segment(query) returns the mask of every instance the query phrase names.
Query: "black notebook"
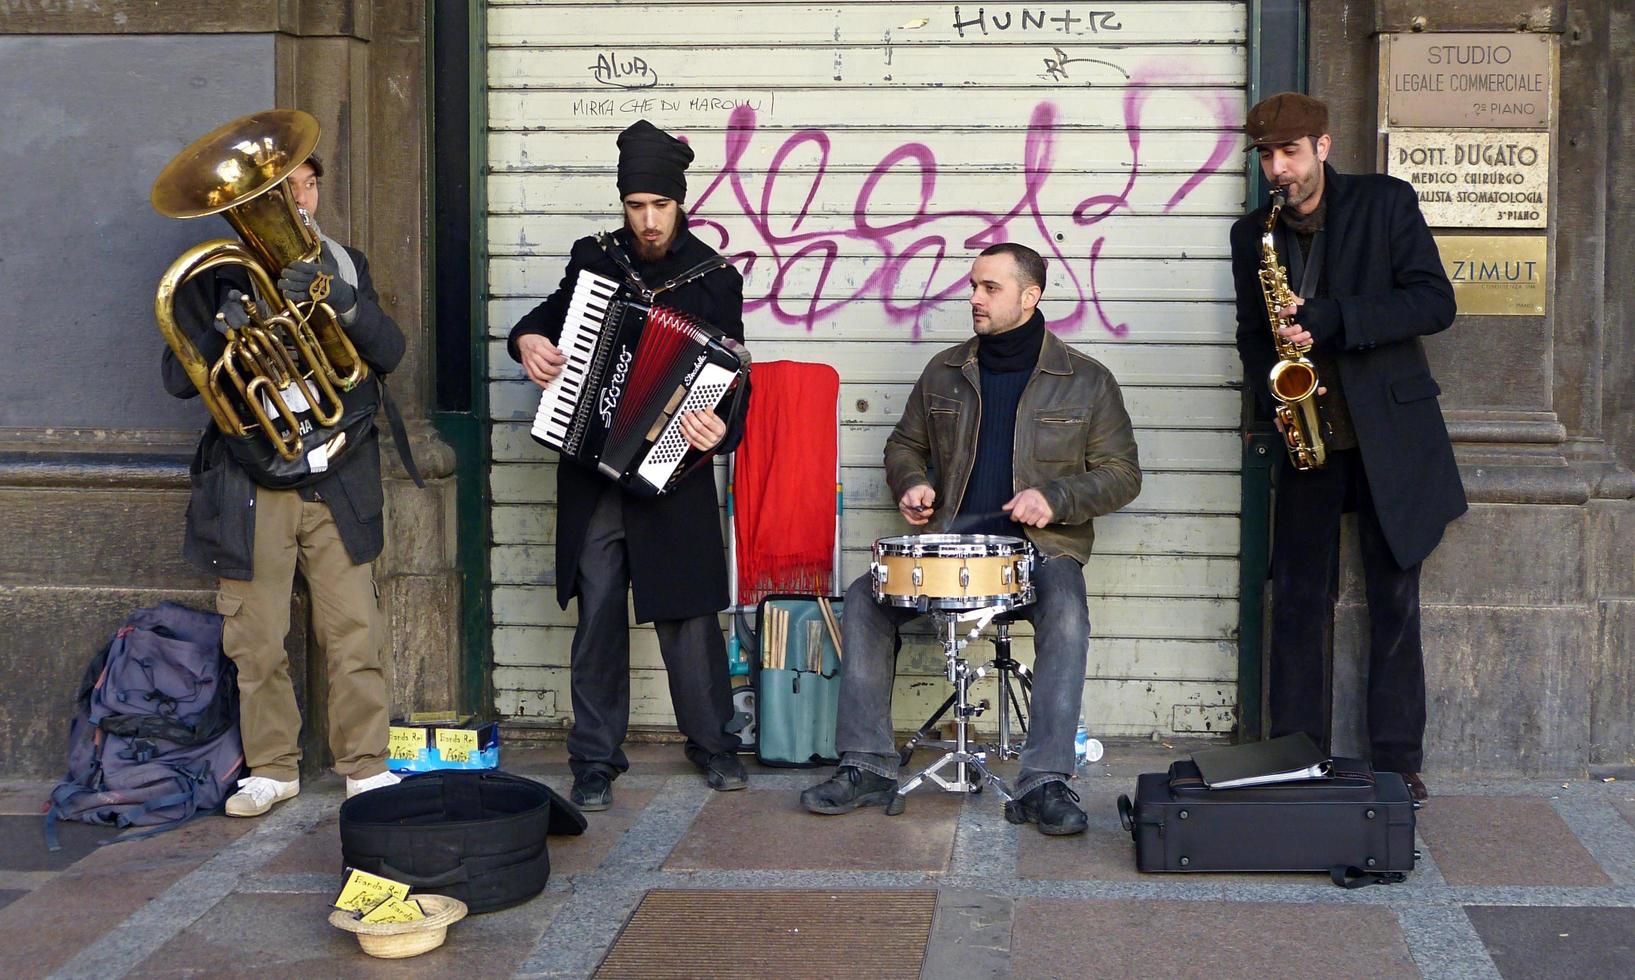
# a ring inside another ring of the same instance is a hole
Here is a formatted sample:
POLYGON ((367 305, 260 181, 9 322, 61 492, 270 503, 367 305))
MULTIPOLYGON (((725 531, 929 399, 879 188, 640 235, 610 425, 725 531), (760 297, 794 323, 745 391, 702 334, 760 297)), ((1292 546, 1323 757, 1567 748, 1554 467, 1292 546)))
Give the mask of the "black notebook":
POLYGON ((1271 740, 1195 752, 1192 757, 1206 785, 1212 789, 1238 788, 1271 783, 1326 778, 1332 773, 1332 762, 1305 733, 1296 733, 1271 740))

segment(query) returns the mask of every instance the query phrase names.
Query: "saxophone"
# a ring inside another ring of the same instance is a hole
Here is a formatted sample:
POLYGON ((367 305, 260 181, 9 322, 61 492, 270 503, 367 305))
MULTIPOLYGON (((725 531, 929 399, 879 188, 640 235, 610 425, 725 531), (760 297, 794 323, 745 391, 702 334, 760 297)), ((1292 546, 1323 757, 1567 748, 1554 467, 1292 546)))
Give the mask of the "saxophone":
POLYGON ((1286 273, 1276 252, 1273 232, 1285 198, 1282 193, 1273 192, 1270 211, 1261 240, 1261 259, 1259 279, 1278 358, 1269 375, 1270 392, 1277 402, 1275 413, 1281 424, 1286 447, 1295 468, 1303 471, 1322 467, 1326 460, 1326 449, 1322 441, 1317 405, 1318 376, 1314 365, 1306 356, 1311 344, 1296 344, 1278 333, 1279 328, 1291 325, 1293 319, 1280 316, 1279 311, 1295 302, 1296 296, 1289 287, 1286 273))

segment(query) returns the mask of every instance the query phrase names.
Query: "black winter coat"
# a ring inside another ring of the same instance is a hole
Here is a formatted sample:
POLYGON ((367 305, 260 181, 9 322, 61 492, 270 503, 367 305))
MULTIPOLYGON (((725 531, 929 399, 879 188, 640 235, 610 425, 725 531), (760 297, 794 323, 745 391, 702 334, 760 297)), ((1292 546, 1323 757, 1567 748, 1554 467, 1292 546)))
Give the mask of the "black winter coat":
MULTIPOLYGON (((1312 332, 1314 348, 1334 351, 1378 518, 1397 563, 1407 569, 1434 551, 1447 525, 1468 507, 1438 399, 1440 388, 1430 371, 1421 338, 1448 328, 1455 317, 1455 296, 1411 185, 1386 175, 1343 175, 1325 164, 1327 297, 1307 299, 1295 320, 1312 332)), ((1261 417, 1270 419, 1272 404, 1266 381, 1276 356, 1258 277, 1260 238, 1270 206, 1264 206, 1232 225, 1231 248, 1237 304, 1237 344, 1261 417)))
MULTIPOLYGON (((207 573, 238 580, 253 579, 254 500, 257 487, 246 470, 234 459, 213 420, 205 428, 192 467, 192 487, 183 552, 188 561, 207 573)), ((383 496, 378 440, 372 427, 363 443, 347 450, 324 477, 310 485, 328 505, 345 548, 355 564, 370 562, 382 552, 384 543, 383 496)), ((363 384, 374 386, 377 378, 395 369, 405 353, 405 339, 395 321, 381 309, 367 260, 360 250, 346 246, 358 273, 356 320, 344 330, 375 376, 363 384)), ((241 270, 231 266, 192 279, 178 291, 175 306, 178 324, 188 333, 208 362, 214 363, 225 350, 225 338, 213 328, 214 315, 232 288, 249 294, 248 280, 241 270)), ((198 394, 168 344, 163 351, 161 368, 166 389, 177 398, 193 398, 198 394)))
MULTIPOLYGON (((621 494, 635 615, 638 622, 684 619, 714 613, 729 605, 726 564, 713 468, 703 466, 660 497, 621 494)), ((576 593, 577 567, 588 522, 609 480, 586 467, 564 462, 557 467, 556 594, 564 609, 576 593)), ((575 241, 559 289, 520 320, 509 334, 509 356, 521 362, 516 339, 525 334, 540 334, 558 343, 578 273, 584 269, 622 283, 625 275, 592 236, 575 241)), ((742 343, 742 276, 729 266, 659 295, 660 304, 697 316, 742 343)), ((614 234, 650 288, 694 267, 716 254, 686 229, 684 214, 675 244, 663 260, 647 264, 635 254, 627 229, 614 234)), ((747 390, 737 413, 727 420, 728 431, 717 453, 730 453, 741 440, 747 390)))

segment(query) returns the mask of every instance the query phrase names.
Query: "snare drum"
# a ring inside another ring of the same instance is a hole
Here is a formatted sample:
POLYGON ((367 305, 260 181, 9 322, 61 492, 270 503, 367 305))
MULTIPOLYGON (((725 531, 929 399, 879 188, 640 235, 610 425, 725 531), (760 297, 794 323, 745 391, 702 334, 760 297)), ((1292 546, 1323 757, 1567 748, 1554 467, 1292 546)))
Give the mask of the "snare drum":
POLYGON ((1031 579, 1035 558, 1033 546, 1023 538, 993 535, 926 534, 883 538, 874 543, 871 571, 874 600, 884 605, 930 610, 968 610, 999 606, 1009 609, 1033 603, 1036 594, 1031 579))

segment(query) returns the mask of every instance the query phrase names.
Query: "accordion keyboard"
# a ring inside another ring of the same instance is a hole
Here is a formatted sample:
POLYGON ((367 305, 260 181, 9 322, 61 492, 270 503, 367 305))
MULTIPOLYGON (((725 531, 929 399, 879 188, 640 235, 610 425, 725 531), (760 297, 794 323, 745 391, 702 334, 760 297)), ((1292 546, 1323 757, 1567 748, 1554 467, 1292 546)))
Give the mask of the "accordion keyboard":
POLYGON ((618 282, 582 270, 576 284, 565 319, 558 347, 567 359, 560 374, 544 388, 531 433, 550 447, 560 450, 564 448, 607 317, 609 306, 619 289, 618 282))

